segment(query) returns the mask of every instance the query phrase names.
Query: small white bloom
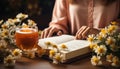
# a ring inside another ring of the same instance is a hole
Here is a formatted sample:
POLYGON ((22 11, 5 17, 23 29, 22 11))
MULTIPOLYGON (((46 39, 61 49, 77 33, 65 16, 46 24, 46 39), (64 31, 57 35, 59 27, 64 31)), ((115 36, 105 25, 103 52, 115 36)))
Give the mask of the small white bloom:
POLYGON ((35 54, 37 50, 37 48, 35 48, 31 50, 24 50, 24 52, 25 56, 31 58, 35 58, 35 54))
POLYGON ((13 56, 11 55, 7 56, 4 60, 4 64, 7 66, 13 66, 15 64, 15 60, 13 56))
POLYGON ((61 53, 56 53, 54 57, 53 58, 53 63, 56 64, 57 64, 63 61, 62 58, 62 57, 61 53))
POLYGON ((106 43, 107 45, 111 45, 115 44, 116 40, 112 37, 108 37, 106 43))
POLYGON ((110 49, 114 52, 118 51, 119 50, 118 46, 117 46, 113 44, 114 45, 110 45, 110 49))
POLYGON ((91 61, 92 64, 96 66, 97 65, 101 65, 102 63, 101 59, 100 61, 100 56, 92 56, 91 61))
POLYGON ((64 51, 68 51, 68 47, 64 44, 61 44, 60 49, 64 51))
POLYGON ((112 64, 111 65, 115 67, 116 67, 120 66, 120 61, 118 57, 114 56, 112 62, 112 64))
POLYGON ((102 55, 101 56, 106 54, 107 50, 108 49, 104 46, 106 45, 100 45, 99 47, 98 45, 95 51, 98 55, 102 55))
POLYGON ((106 55, 106 59, 108 62, 112 62, 113 57, 114 57, 112 53, 108 55, 106 55))
POLYGON ((28 15, 21 13, 20 13, 15 17, 19 19, 24 19, 28 17, 28 15))
POLYGON ((12 54, 15 58, 16 59, 21 58, 22 54, 22 50, 18 49, 15 49, 12 53, 12 54))
POLYGON ((4 23, 3 22, 3 20, 0 20, 0 24, 4 23))
POLYGON ((91 34, 93 35, 88 35, 87 41, 88 40, 89 42, 93 42, 94 38, 95 35, 91 34))
POLYGON ((97 49, 98 45, 96 43, 92 43, 89 45, 90 49, 95 50, 97 49))

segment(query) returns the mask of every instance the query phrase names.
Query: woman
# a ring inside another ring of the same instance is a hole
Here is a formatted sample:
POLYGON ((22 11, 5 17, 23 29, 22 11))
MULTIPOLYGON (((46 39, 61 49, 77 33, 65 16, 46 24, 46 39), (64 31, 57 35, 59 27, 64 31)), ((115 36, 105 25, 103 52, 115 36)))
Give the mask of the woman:
POLYGON ((118 16, 119 18, 120 10, 120 0, 56 0, 53 12, 52 22, 51 20, 49 27, 44 30, 41 35, 41 38, 45 38, 48 37, 53 36, 54 32, 55 33, 58 35, 64 34, 68 34, 75 35, 76 37, 76 39, 83 39, 88 38, 86 37, 90 34, 95 34, 99 33, 100 28, 104 28, 106 26, 112 21, 119 21, 118 16))

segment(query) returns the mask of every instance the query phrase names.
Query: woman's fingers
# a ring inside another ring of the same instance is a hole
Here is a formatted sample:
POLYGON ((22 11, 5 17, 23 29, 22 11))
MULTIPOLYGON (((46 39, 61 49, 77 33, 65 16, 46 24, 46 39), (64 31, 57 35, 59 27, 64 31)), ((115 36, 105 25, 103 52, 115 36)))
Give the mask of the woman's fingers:
POLYGON ((60 35, 64 33, 61 31, 59 31, 61 30, 54 27, 48 27, 50 28, 46 28, 41 34, 41 38, 45 38, 53 36, 55 34, 56 35, 60 35))
POLYGON ((90 28, 91 27, 87 27, 85 30, 84 32, 83 30, 82 37, 84 39, 86 39, 88 35, 90 28))
POLYGON ((76 39, 82 39, 83 37, 82 38, 82 33, 86 30, 87 26, 82 26, 78 32, 76 34, 76 39))
POLYGON ((47 28, 46 30, 45 28, 44 37, 44 38, 48 37, 48 35, 50 32, 51 28, 47 28))
POLYGON ((54 35, 54 33, 56 33, 58 29, 56 28, 52 28, 49 30, 49 34, 48 32, 47 37, 52 37, 50 36, 54 35))
POLYGON ((41 36, 41 38, 46 38, 49 32, 50 28, 46 28, 46 29, 42 31, 41 36))

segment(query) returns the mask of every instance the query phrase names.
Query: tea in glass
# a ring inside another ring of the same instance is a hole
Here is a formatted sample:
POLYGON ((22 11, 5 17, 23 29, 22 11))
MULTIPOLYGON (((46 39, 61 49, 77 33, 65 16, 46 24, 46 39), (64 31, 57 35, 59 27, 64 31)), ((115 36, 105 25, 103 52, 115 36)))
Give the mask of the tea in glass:
POLYGON ((16 44, 20 49, 24 50, 25 49, 26 50, 34 48, 38 41, 38 30, 33 28, 20 28, 22 29, 17 29, 15 34, 16 44))

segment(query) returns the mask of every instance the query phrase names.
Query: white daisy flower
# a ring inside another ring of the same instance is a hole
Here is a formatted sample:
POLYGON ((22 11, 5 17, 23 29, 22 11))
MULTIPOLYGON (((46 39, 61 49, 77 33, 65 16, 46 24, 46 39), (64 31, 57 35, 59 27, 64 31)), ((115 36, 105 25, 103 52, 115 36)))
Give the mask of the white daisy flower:
POLYGON ((16 17, 16 18, 21 19, 29 18, 28 17, 28 15, 21 13, 19 13, 16 17))
POLYGON ((120 61, 118 57, 114 56, 112 62, 112 64, 111 65, 115 67, 118 67, 120 65, 120 61))
POLYGON ((11 55, 10 55, 5 58, 4 59, 4 64, 7 66, 13 66, 15 63, 15 58, 11 55))
POLYGON ((98 55, 102 55, 101 56, 106 54, 107 50, 106 46, 104 45, 100 45, 99 47, 98 45, 95 51, 98 55))
POLYGON ((102 63, 102 61, 101 61, 99 56, 92 56, 91 61, 92 64, 96 66, 97 65, 101 65, 102 63))
POLYGON ((106 55, 106 59, 108 62, 112 62, 113 57, 114 57, 112 53, 108 55, 106 55))
POLYGON ((18 49, 15 49, 12 53, 12 54, 15 58, 16 59, 21 58, 22 54, 22 50, 18 49))
POLYGON ((108 37, 106 43, 107 45, 111 45, 115 44, 116 40, 112 37, 108 37))

